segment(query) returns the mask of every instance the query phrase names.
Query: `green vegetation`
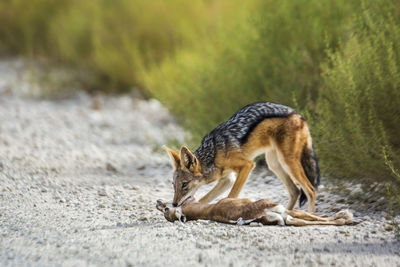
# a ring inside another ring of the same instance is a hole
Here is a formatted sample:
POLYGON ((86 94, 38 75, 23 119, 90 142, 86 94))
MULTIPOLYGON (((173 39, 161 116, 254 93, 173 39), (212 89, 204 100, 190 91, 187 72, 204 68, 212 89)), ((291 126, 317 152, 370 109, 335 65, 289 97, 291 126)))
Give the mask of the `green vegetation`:
POLYGON ((388 182, 394 190, 400 183, 387 164, 389 158, 394 170, 400 166, 400 60, 400 3, 394 0, 297 0, 205 1, 162 0, 136 1, 120 0, 116 1, 98 0, 89 1, 9 0, 0 2, 0 50, 9 53, 17 53, 36 58, 44 58, 71 68, 90 71, 95 77, 87 87, 112 92, 139 88, 148 96, 157 98, 179 117, 183 123, 193 134, 193 144, 197 145, 201 137, 244 105, 256 101, 272 101, 294 106, 308 118, 324 174, 334 177, 381 183, 388 182), (382 147, 386 147, 386 154, 382 153, 382 147))
POLYGON ((291 105, 294 94, 301 107, 314 105, 321 85, 320 66, 326 56, 326 46, 337 47, 340 39, 346 38, 347 28, 353 9, 352 1, 329 1, 323 4, 317 0, 302 0, 296 1, 284 0, 279 2, 273 1, 263 1, 253 10, 249 10, 246 18, 232 27, 217 35, 216 41, 202 48, 181 53, 171 60, 166 61, 158 68, 151 71, 145 78, 147 89, 177 114, 183 115, 190 130, 194 133, 197 140, 217 124, 225 120, 242 106, 254 101, 271 101, 291 105))
MULTIPOLYGON (((400 188, 387 183, 387 194, 389 198, 389 210, 393 218, 392 225, 394 226, 395 232, 397 238, 400 238, 400 224, 395 219, 396 213, 400 208, 400 188)), ((396 169, 395 168, 392 161, 388 158, 387 152, 385 146, 383 149, 383 153, 385 161, 385 163, 391 171, 393 175, 393 176, 400 184, 400 172, 396 169)))
POLYGON ((138 1, 123 0, 113 1, 101 0, 85 1, 67 0, 63 1, 41 0, 24 1, 20 0, 11 0, 0 2, 0 49, 7 52, 21 53, 30 57, 51 59, 54 63, 59 63, 83 70, 89 70, 97 75, 97 83, 90 85, 105 91, 127 90, 133 86, 144 87, 139 76, 145 70, 159 63, 165 58, 173 55, 179 50, 192 47, 198 44, 199 40, 213 33, 219 20, 229 20, 231 16, 240 17, 241 9, 232 7, 240 1, 224 1, 209 4, 205 1, 164 0, 138 1), (219 10, 225 10, 221 16, 219 10))
POLYGON ((400 139, 398 133, 400 129, 400 23, 398 9, 386 2, 379 14, 372 11, 371 7, 364 6, 363 14, 355 19, 351 38, 342 46, 340 51, 330 54, 328 64, 324 68, 324 86, 321 91, 316 110, 318 114, 317 119, 313 122, 316 126, 317 141, 320 157, 324 159, 323 169, 327 172, 345 178, 363 178, 367 177, 379 181, 390 177, 390 170, 385 165, 382 149, 383 146, 388 147, 388 152, 397 167, 400 163, 400 139))

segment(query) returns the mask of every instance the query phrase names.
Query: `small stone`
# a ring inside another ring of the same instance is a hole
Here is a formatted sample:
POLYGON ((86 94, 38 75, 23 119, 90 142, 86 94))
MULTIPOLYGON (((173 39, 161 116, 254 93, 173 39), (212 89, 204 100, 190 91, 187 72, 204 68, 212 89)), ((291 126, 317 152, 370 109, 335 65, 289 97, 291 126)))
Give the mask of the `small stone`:
POLYGON ((205 242, 203 243, 198 241, 197 243, 196 241, 196 248, 205 249, 211 248, 212 244, 209 242, 205 242))
POLYGON ((127 190, 131 190, 132 189, 131 185, 127 184, 123 185, 123 188, 127 190))
POLYGON ((106 163, 106 169, 107 171, 115 173, 118 172, 115 166, 114 166, 110 163, 106 163))
POLYGON ((132 260, 128 259, 125 259, 126 266, 129 267, 135 266, 132 260))
POLYGON ((47 192, 47 189, 46 188, 42 188, 41 191, 41 192, 45 193, 43 192, 47 192))
POLYGON ((100 204, 99 203, 98 208, 104 208, 107 207, 103 204, 100 204))
POLYGON ((137 167, 137 170, 143 170, 147 167, 144 165, 137 167))
POLYGON ((394 230, 394 226, 390 224, 385 224, 384 229, 387 231, 393 231, 394 230))
POLYGON ((366 221, 370 221, 371 219, 371 217, 367 215, 368 216, 364 216, 363 219, 366 221))
POLYGON ((108 196, 107 192, 105 191, 107 190, 99 190, 98 193, 99 196, 108 196))
POLYGON ((258 249, 262 251, 266 250, 267 247, 263 244, 259 244, 258 247, 258 249))
POLYGON ((313 259, 309 258, 305 261, 306 265, 307 266, 312 267, 317 265, 315 261, 313 259))
POLYGON ((198 262, 201 263, 203 262, 203 257, 202 253, 199 253, 198 256, 198 262))
POLYGON ((95 96, 91 99, 91 104, 90 102, 89 108, 95 110, 100 110, 102 109, 104 100, 103 100, 101 96, 97 95, 95 96))
POLYGON ((133 185, 132 187, 131 185, 131 189, 134 190, 139 191, 140 189, 140 187, 138 186, 133 185))

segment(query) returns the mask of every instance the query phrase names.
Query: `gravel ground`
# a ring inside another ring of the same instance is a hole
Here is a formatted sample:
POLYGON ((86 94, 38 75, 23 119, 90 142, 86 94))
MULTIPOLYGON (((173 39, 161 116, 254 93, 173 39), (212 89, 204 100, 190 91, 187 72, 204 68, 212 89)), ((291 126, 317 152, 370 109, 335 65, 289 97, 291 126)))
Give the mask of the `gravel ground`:
MULTIPOLYGON (((383 212, 374 210, 358 203, 348 204, 347 200, 332 193, 328 185, 318 190, 317 213, 329 215, 343 208, 350 208, 360 223, 354 226, 313 226, 309 227, 249 226, 226 225, 207 221, 188 222, 184 224, 167 222, 155 207, 156 199, 171 200, 173 195, 171 168, 166 154, 160 150, 161 145, 173 140, 183 141, 184 133, 167 111, 155 100, 146 101, 125 96, 92 98, 82 93, 68 100, 54 101, 33 99, 22 96, 19 89, 28 87, 20 61, 4 61, 0 62, 0 266, 101 266, 106 265, 129 266, 188 266, 192 265, 223 266, 314 266, 321 265, 344 266, 400 266, 400 244, 394 237, 383 212)), ((258 168, 249 179, 240 196, 255 199, 263 197, 285 204, 288 198, 283 185, 264 168, 258 168)), ((209 187, 202 189, 201 196, 209 187)))

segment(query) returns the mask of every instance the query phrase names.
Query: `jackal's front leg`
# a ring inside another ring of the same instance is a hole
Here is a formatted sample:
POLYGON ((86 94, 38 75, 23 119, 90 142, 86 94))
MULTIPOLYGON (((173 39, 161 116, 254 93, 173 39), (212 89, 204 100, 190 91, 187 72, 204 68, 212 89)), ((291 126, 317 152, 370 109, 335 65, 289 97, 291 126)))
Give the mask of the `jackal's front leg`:
POLYGON ((205 196, 203 196, 200 200, 201 203, 208 203, 212 201, 223 193, 232 186, 233 182, 229 176, 228 176, 220 179, 217 183, 212 189, 212 190, 208 192, 205 196))
POLYGON ((250 173, 253 169, 255 165, 252 161, 241 161, 244 163, 241 166, 236 168, 238 173, 236 180, 228 196, 228 198, 237 198, 240 192, 250 173))

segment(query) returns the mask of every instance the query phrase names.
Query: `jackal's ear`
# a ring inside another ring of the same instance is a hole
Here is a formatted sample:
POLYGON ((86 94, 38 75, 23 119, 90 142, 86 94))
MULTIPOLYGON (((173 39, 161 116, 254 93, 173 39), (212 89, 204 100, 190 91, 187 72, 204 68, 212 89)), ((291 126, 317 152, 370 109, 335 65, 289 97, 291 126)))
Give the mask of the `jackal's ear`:
POLYGON ((195 156, 187 147, 183 146, 181 149, 181 156, 180 154, 181 160, 181 165, 191 171, 194 172, 199 169, 198 168, 199 166, 197 158, 195 156))
POLYGON ((164 145, 163 147, 167 152, 171 160, 171 163, 175 171, 180 165, 181 159, 180 160, 180 155, 178 153, 164 145))

